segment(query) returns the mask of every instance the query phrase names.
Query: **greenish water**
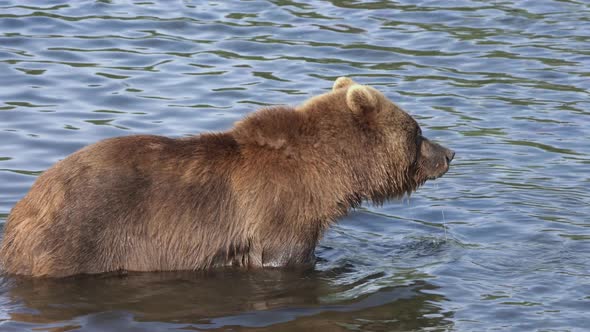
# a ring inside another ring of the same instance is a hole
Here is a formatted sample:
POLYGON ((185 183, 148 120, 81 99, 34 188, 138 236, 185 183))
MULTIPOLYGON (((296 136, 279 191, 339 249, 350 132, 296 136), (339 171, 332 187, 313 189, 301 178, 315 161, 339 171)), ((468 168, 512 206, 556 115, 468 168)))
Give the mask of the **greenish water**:
POLYGON ((23 197, 38 174, 80 147, 108 137, 144 133, 174 136, 229 129, 233 122, 263 105, 297 104, 328 89, 337 76, 347 76, 376 87, 418 119, 425 134, 458 152, 448 175, 425 186, 409 198, 377 207, 368 205, 345 218, 324 237, 317 251, 320 260, 314 271, 300 273, 281 271, 143 274, 50 281, 4 277, 0 282, 0 331, 42 330, 51 331, 273 330, 372 331, 396 330, 517 331, 584 331, 590 324, 590 92, 590 4, 586 1, 314 1, 310 2, 282 1, 0 1, 0 222, 5 220, 12 206, 23 197))

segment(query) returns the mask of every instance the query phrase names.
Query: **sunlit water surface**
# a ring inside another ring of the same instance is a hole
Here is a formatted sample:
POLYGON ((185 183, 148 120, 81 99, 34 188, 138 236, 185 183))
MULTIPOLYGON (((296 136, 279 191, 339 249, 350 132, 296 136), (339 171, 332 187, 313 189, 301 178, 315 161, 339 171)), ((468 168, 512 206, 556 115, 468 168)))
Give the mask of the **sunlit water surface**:
POLYGON ((580 331, 590 326, 590 3, 581 0, 541 1, 239 1, 0 1, 0 216, 1 222, 42 171, 79 148, 107 137, 144 133, 174 136, 229 129, 234 121, 264 105, 297 104, 328 89, 335 78, 343 75, 376 87, 418 119, 426 135, 453 148, 458 154, 447 176, 424 186, 411 198, 377 207, 368 205, 352 213, 327 233, 317 250, 320 260, 313 272, 264 271, 218 271, 205 275, 190 273, 155 273, 47 281, 7 277, 0 282, 0 331, 40 330, 49 331, 275 330, 368 331, 399 330, 509 330, 580 331))

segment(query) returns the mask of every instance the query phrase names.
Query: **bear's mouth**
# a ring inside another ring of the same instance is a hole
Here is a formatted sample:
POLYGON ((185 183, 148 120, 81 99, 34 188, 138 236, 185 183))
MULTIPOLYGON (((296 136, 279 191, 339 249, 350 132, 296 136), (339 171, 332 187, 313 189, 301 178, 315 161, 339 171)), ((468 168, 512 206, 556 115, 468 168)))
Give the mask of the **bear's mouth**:
POLYGON ((447 173, 450 167, 449 163, 447 162, 446 161, 445 166, 442 171, 441 171, 436 175, 430 176, 426 179, 429 180, 433 180, 437 179, 441 177, 447 173))
POLYGON ((426 180, 434 180, 439 178, 443 176, 447 172, 449 168, 447 167, 448 168, 439 174, 437 175, 432 175, 427 177, 426 180))
POLYGON ((446 161, 442 163, 436 163, 428 162, 419 166, 416 175, 417 181, 420 185, 427 181, 437 179, 441 177, 447 173, 450 167, 449 163, 450 162, 446 161))

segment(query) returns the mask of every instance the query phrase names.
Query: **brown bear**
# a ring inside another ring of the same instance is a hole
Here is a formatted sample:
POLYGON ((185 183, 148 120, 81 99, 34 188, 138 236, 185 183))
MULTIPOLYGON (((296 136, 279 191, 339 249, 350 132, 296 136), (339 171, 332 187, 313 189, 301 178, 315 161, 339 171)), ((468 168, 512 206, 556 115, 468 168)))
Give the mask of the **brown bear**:
POLYGON ((38 178, 27 195, 16 204, 7 220, 0 252, 0 265, 9 274, 55 277, 111 272, 142 271, 200 270, 224 266, 251 268, 263 267, 312 266, 315 260, 314 249, 324 231, 340 217, 365 200, 377 203, 411 193, 427 180, 439 177, 447 171, 454 152, 426 139, 415 120, 374 88, 357 84, 347 77, 335 80, 332 91, 312 98, 299 107, 278 106, 262 109, 237 122, 232 130, 177 139, 146 135, 111 138, 86 147, 57 163, 38 178))

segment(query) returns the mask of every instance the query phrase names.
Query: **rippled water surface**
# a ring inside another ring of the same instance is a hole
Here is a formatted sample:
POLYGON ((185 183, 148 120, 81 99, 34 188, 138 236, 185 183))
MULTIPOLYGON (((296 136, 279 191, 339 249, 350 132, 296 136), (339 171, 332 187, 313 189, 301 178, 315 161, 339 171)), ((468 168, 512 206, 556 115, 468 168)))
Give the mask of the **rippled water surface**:
POLYGON ((0 331, 39 330, 43 331, 270 330, 374 331, 395 330, 507 330, 582 331, 590 324, 590 3, 582 0, 540 1, 241 1, 0 1, 0 220, 4 222, 12 206, 24 195, 39 173, 82 146, 113 136, 146 133, 174 136, 229 129, 234 121, 264 105, 297 104, 328 89, 337 76, 347 76, 376 87, 418 119, 426 135, 453 148, 458 154, 447 176, 423 186, 412 198, 378 207, 368 205, 345 218, 328 232, 317 250, 320 261, 313 272, 277 271, 151 274, 59 280, 31 280, 7 277, 0 281, 0 331))

